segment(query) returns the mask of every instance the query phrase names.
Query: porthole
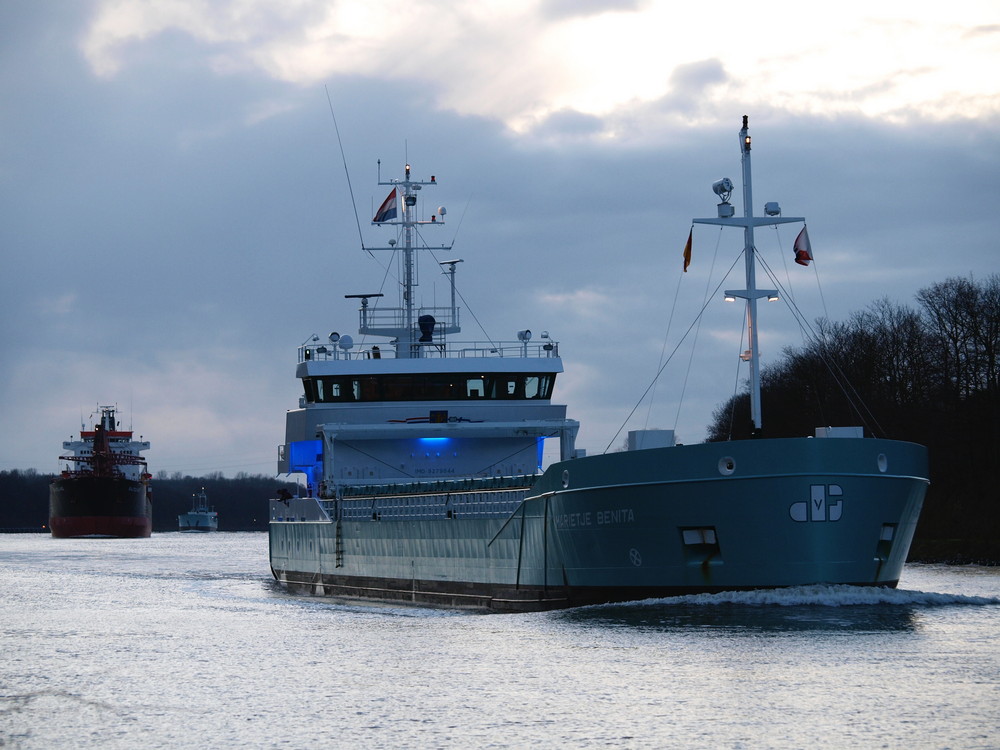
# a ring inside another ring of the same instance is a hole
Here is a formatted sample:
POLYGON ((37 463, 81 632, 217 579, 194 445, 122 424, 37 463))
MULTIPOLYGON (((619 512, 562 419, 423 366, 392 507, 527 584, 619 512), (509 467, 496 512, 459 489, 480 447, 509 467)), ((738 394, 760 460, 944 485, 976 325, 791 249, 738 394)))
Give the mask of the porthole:
POLYGON ((569 474, 568 470, 564 470, 562 474, 562 486, 564 489, 569 487, 569 474))
POLYGON ((721 457, 718 463, 718 467, 719 473, 725 476, 733 474, 735 470, 735 461, 731 456, 721 457))
POLYGON ((878 468, 881 473, 886 473, 888 466, 888 462, 887 458, 885 454, 879 454, 877 458, 877 464, 878 468))

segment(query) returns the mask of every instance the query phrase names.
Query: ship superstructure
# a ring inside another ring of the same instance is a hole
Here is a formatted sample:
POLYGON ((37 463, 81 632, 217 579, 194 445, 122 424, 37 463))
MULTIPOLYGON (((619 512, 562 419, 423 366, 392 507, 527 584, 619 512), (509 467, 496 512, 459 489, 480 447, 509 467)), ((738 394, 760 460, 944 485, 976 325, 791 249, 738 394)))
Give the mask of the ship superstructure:
POLYGON ((400 239, 372 252, 387 251, 399 256, 399 304, 382 306, 383 293, 345 295, 360 301, 359 335, 376 342, 357 345, 350 335, 311 336, 299 349, 296 376, 303 382, 299 408, 287 414, 286 438, 278 464, 279 473, 304 473, 311 492, 324 500, 372 487, 435 480, 495 480, 526 482, 540 472, 544 440, 559 439, 562 458, 572 457, 578 423, 566 418, 566 407, 550 401, 557 376, 563 370, 557 343, 544 332, 534 341, 530 330, 521 330, 509 341, 455 341, 452 337, 461 331, 456 295, 456 268, 462 259, 433 259, 448 277, 451 303, 445 306, 417 305, 418 254, 448 254, 451 246, 426 247, 418 244, 418 231, 444 225, 445 208, 439 208, 426 220, 417 217, 419 191, 438 185, 435 176, 424 182, 412 178, 407 164, 404 179, 379 183, 393 188, 372 223, 397 228, 400 239))

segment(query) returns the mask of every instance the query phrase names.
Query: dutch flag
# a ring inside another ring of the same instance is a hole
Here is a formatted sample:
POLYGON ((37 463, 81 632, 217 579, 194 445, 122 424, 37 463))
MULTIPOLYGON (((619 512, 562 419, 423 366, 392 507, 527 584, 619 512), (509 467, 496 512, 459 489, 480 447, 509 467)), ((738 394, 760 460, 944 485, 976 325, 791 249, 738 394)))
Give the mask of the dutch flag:
POLYGON ((373 218, 372 223, 377 224, 389 221, 397 217, 397 192, 395 187, 381 205, 373 218))

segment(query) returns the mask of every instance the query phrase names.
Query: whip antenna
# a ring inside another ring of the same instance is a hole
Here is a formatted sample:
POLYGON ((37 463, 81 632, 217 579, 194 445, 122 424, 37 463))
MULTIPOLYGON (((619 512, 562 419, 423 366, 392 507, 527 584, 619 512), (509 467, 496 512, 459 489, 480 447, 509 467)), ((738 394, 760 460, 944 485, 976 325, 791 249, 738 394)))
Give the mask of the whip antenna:
POLYGON ((365 246, 355 199, 351 182, 345 153, 343 147, 338 125, 336 119, 331 97, 327 86, 324 86, 339 146, 345 171, 352 207, 354 211, 361 247, 370 253, 365 246))

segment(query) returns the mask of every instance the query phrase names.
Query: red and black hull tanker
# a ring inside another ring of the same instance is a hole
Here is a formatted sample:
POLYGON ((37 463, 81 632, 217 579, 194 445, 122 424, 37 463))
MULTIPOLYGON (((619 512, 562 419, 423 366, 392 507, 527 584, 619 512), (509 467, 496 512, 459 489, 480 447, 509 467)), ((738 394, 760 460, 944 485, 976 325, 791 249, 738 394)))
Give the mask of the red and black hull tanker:
POLYGON ((59 477, 50 484, 49 519, 51 532, 54 537, 105 536, 131 538, 150 537, 152 525, 152 504, 147 492, 146 481, 127 479, 123 477, 82 477, 59 477))
POLYGON ((74 463, 75 469, 68 466, 50 485, 49 512, 50 531, 54 537, 104 536, 130 538, 150 537, 152 525, 152 506, 146 462, 139 452, 150 448, 149 442, 134 439, 131 431, 117 429, 114 407, 100 407, 100 419, 91 430, 81 429, 80 440, 64 442, 63 449, 73 451, 60 459, 74 463))

